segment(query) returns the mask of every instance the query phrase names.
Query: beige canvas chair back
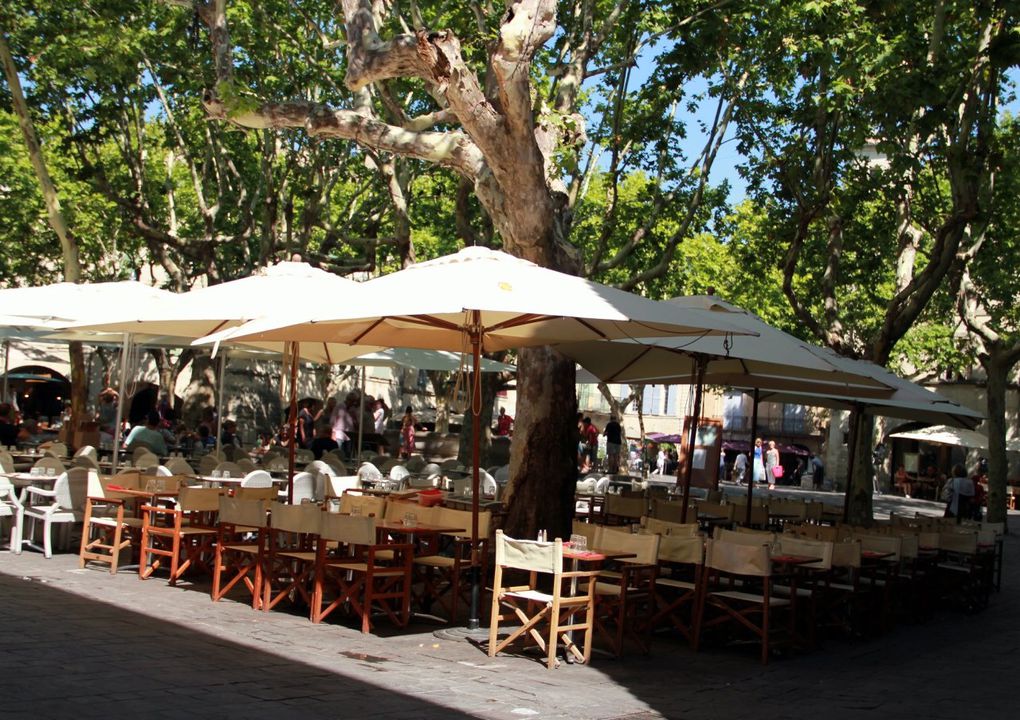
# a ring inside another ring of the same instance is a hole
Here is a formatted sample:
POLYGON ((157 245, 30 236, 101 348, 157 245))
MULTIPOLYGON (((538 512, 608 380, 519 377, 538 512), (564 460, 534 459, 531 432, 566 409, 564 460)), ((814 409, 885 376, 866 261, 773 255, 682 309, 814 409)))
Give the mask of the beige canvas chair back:
POLYGON ((279 493, 275 487, 242 487, 236 489, 234 496, 238 499, 250 501, 255 500, 276 500, 279 493))
POLYGON ((267 502, 263 500, 247 500, 220 495, 218 504, 219 508, 219 521, 222 523, 248 527, 265 528, 267 523, 267 502))
POLYGON ((974 554, 977 552, 978 540, 978 534, 973 532, 940 532, 939 546, 941 550, 948 552, 968 554, 974 554))
POLYGON ((894 535, 901 540, 901 546, 900 557, 906 560, 916 560, 919 556, 920 544, 917 532, 901 532, 894 535))
MULTIPOLYGON (((652 498, 651 518, 663 521, 678 523, 682 523, 683 507, 683 503, 678 501, 669 501, 658 498, 652 498)), ((692 516, 688 511, 688 519, 692 516)))
POLYGON ((833 567, 844 568, 861 568, 861 559, 862 545, 859 540, 847 541, 832 543, 832 548, 831 563, 833 567))
POLYGON ((92 468, 98 470, 99 466, 97 460, 88 455, 83 455, 79 456, 75 456, 71 459, 70 466, 75 467, 92 468))
POLYGON ((143 489, 146 478, 143 478, 142 473, 137 470, 129 469, 118 471, 110 480, 110 484, 114 484, 129 489, 143 489))
POLYGON ((702 565, 704 552, 704 542, 703 538, 696 536, 670 535, 662 535, 659 540, 658 561, 663 562, 702 565))
POLYGON ((776 554, 795 555, 821 558, 818 562, 804 564, 798 567, 814 569, 828 570, 832 568, 833 543, 829 542, 795 537, 784 534, 778 538, 775 550, 776 554))
POLYGON ((311 503, 296 505, 291 505, 279 502, 271 502, 270 507, 270 524, 273 529, 294 533, 306 533, 319 534, 321 519, 324 514, 319 506, 311 503))
POLYGON ((609 552, 633 553, 634 557, 628 557, 625 561, 646 564, 656 564, 658 557, 658 548, 660 536, 653 534, 635 534, 625 530, 620 530, 610 527, 602 527, 596 537, 596 549, 609 552))
POLYGON ((320 522, 319 535, 323 540, 334 541, 347 544, 367 546, 376 544, 375 518, 367 516, 355 516, 332 513, 320 513, 322 516, 320 522))
POLYGON ((771 544, 775 538, 775 534, 767 531, 749 532, 744 532, 736 530, 729 530, 719 527, 715 527, 713 534, 713 539, 723 542, 753 546, 761 546, 771 544))
POLYGON ((683 523, 667 521, 652 517, 642 518, 643 527, 646 532, 663 535, 669 535, 685 537, 691 537, 698 534, 700 527, 698 523, 683 523))
POLYGON ((178 500, 178 508, 185 512, 208 512, 219 511, 219 499, 222 494, 222 490, 218 488, 196 488, 185 486, 181 488, 178 500))
POLYGON ((705 565, 710 568, 731 574, 760 577, 770 577, 770 567, 769 552, 766 546, 755 546, 729 542, 721 540, 707 540, 705 544, 705 565))
POLYGON ((154 454, 151 448, 146 445, 140 445, 133 448, 131 453, 132 461, 137 465, 139 459, 143 456, 147 454, 154 454))
POLYGON ((550 574, 562 574, 563 562, 563 554, 562 541, 558 539, 552 542, 542 542, 516 539, 505 536, 502 530, 497 530, 495 538, 496 550, 496 563, 503 567, 550 574))
POLYGON ((613 516, 627 518, 637 521, 647 513, 647 502, 644 497, 625 497, 621 495, 611 494, 605 495, 604 514, 613 516))
MULTIPOLYGON (((470 536, 472 524, 472 515, 470 511, 441 507, 435 507, 438 512, 435 518, 435 524, 450 528, 458 528, 459 532, 451 533, 460 536, 470 536)), ((492 516, 490 510, 479 511, 478 522, 478 536, 483 539, 489 536, 492 516)))
POLYGON ((351 514, 356 508, 361 515, 382 518, 386 517, 388 501, 383 497, 355 494, 348 492, 341 496, 341 513, 351 514))
POLYGON ((33 468, 39 468, 44 471, 51 468, 56 472, 54 473, 58 475, 64 472, 66 468, 63 462, 58 458, 51 456, 45 456, 34 463, 33 468))
POLYGON ((389 500, 386 504, 384 519, 389 522, 398 522, 403 520, 408 513, 414 513, 419 522, 432 524, 427 518, 434 517, 433 508, 425 508, 415 501, 401 500, 389 500))
POLYGON ((888 560, 899 560, 902 552, 902 541, 899 537, 878 535, 869 533, 855 533, 854 537, 861 541, 862 552, 872 551, 870 552, 892 553, 888 560))
MULTIPOLYGON (((698 514, 704 514, 713 517, 722 518, 730 521, 734 520, 738 509, 736 505, 729 503, 724 504, 704 501, 697 502, 697 510, 698 514)), ((743 512, 737 519, 743 520, 743 512)))
POLYGON ((806 520, 807 508, 804 501, 782 498, 771 498, 767 506, 770 514, 774 514, 788 516, 788 520, 795 522, 806 520))
POLYGON ((175 475, 196 475, 195 471, 189 463, 183 458, 178 456, 169 458, 166 463, 166 467, 172 471, 175 475))

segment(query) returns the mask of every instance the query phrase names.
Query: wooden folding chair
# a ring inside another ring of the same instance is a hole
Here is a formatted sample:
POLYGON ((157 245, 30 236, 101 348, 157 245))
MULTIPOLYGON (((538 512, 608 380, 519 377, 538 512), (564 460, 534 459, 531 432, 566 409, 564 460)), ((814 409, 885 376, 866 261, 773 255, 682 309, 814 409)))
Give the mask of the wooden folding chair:
POLYGON ((155 506, 146 504, 142 506, 142 520, 139 577, 146 580, 166 562, 169 562, 169 585, 176 585, 178 579, 193 567, 211 573, 210 562, 214 553, 213 544, 218 532, 215 522, 215 516, 219 509, 219 501, 222 490, 215 488, 193 488, 185 486, 181 488, 176 507, 155 506))
POLYGON ((742 544, 717 540, 708 540, 694 632, 694 650, 700 649, 706 629, 729 624, 748 631, 761 642, 761 663, 767 664, 773 644, 774 614, 780 610, 790 610, 791 601, 787 598, 777 597, 772 591, 772 577, 768 546, 742 544))
POLYGON ((294 505, 274 501, 270 506, 270 521, 267 530, 267 541, 264 556, 263 591, 262 609, 267 612, 286 599, 303 600, 306 605, 311 605, 311 586, 315 570, 316 550, 323 512, 318 505, 309 503, 294 505))
POLYGON ((265 546, 268 520, 268 503, 264 500, 248 500, 219 496, 218 528, 213 573, 212 599, 217 602, 239 583, 243 583, 252 596, 252 608, 261 609, 262 597, 265 546))
POLYGON ((658 571, 658 551, 660 536, 652 534, 636 534, 604 526, 597 536, 595 551, 607 554, 628 554, 632 556, 607 561, 607 567, 600 572, 595 585, 595 621, 600 634, 607 639, 615 656, 623 657, 625 639, 633 638, 643 653, 649 653, 651 622, 655 609, 655 584, 658 571))
POLYGON ((650 621, 652 629, 666 624, 680 633, 692 645, 695 610, 697 603, 699 582, 704 558, 704 539, 699 535, 667 535, 660 536, 658 554, 659 572, 655 580, 655 595, 656 609, 650 621))
MULTIPOLYGON (((89 563, 107 564, 111 574, 116 574, 122 552, 139 546, 142 526, 142 520, 134 515, 132 509, 133 496, 119 495, 106 489, 97 471, 88 469, 87 493, 79 555, 79 567, 84 568, 89 563)), ((119 476, 118 482, 125 480, 119 476)))
MULTIPOLYGON (((417 596, 419 604, 428 613, 436 602, 446 611, 450 622, 456 621, 460 604, 470 605, 471 584, 468 575, 471 568, 471 540, 472 512, 442 507, 434 520, 439 526, 464 529, 460 532, 440 533, 438 546, 434 548, 432 553, 415 557, 413 563, 416 570, 416 579, 422 583, 421 593, 417 596)), ((479 512, 478 523, 478 544, 479 572, 483 578, 488 576, 489 538, 491 515, 488 510, 479 512)))
POLYGON ((488 657, 493 657, 520 639, 531 640, 544 652, 548 669, 558 667, 557 648, 560 640, 577 660, 585 663, 590 660, 594 618, 594 588, 597 571, 563 571, 563 541, 541 542, 509 538, 497 529, 495 537, 495 567, 488 647, 488 657), (516 571, 528 572, 528 581, 522 584, 509 585, 507 575, 516 571), (500 622, 515 621, 521 623, 507 636, 500 639, 500 622), (575 632, 583 632, 582 649, 578 649, 573 640, 575 632), (544 584, 540 589, 540 576, 546 580, 551 578, 551 589, 544 584), (547 633, 539 632, 545 626, 549 627, 547 633), (584 620, 575 620, 580 613, 584 620))
POLYGON ((398 627, 405 627, 410 619, 411 579, 413 547, 410 543, 377 543, 376 522, 374 517, 323 513, 316 553, 311 612, 311 621, 318 624, 339 608, 347 608, 360 619, 362 633, 368 633, 373 628, 373 612, 386 616, 398 627))

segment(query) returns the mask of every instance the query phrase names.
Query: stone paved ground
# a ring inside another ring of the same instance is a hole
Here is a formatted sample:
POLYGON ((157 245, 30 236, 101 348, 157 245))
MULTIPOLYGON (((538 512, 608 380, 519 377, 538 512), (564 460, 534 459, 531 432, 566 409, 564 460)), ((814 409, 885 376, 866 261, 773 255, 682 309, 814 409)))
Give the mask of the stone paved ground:
POLYGON ((696 654, 672 638, 657 638, 649 657, 633 656, 620 661, 597 655, 591 667, 565 666, 553 672, 527 657, 502 656, 491 660, 471 643, 436 639, 433 625, 418 624, 407 632, 365 636, 339 624, 311 625, 306 618, 284 612, 258 613, 237 601, 210 602, 206 586, 170 588, 161 580, 140 581, 129 571, 113 577, 99 569, 78 570, 75 556, 0 553, 0 673, 3 679, 1 718, 125 717, 268 718, 286 717, 337 718, 662 718, 825 718, 1013 718, 1020 666, 1020 539, 1007 539, 1004 587, 985 612, 972 616, 945 609, 925 624, 900 625, 890 634, 864 642, 828 641, 823 649, 757 664, 755 650, 717 649, 696 654))

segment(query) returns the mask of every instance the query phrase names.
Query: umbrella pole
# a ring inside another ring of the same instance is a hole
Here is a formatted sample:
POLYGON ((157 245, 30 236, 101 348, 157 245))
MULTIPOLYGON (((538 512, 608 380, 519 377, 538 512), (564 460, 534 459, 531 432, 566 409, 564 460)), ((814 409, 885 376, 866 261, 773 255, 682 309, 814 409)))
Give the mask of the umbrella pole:
POLYGON ((222 433, 222 412, 224 404, 225 389, 224 385, 225 377, 226 353, 222 353, 219 358, 220 362, 217 371, 217 383, 216 387, 217 391, 216 420, 216 443, 215 445, 217 453, 221 453, 222 433))
POLYGON ((860 431, 860 427, 863 417, 863 408, 859 403, 855 403, 852 411, 849 423, 850 427, 849 450, 847 467, 848 471, 847 484, 844 497, 843 520, 844 523, 848 523, 850 503, 852 492, 856 460, 856 448, 860 431))
POLYGON ((363 442, 363 423, 365 415, 365 396, 367 389, 367 383, 366 366, 362 365, 361 376, 361 387, 358 426, 357 455, 357 462, 360 467, 363 442))
POLYGON ((479 628, 480 586, 481 582, 478 546, 479 542, 479 498, 480 484, 479 480, 480 444, 481 389, 480 385, 481 345, 481 328, 480 313, 472 310, 472 324, 471 337, 473 361, 473 371, 471 400, 472 422, 472 455, 473 459, 472 478, 471 564, 471 604, 467 630, 475 630, 479 628))
POLYGON ((687 448, 683 476, 683 503, 681 509, 681 523, 686 523, 693 469, 694 448, 697 441, 697 431, 702 410, 704 379, 707 363, 705 356, 697 355, 696 360, 697 367, 696 371, 697 375, 694 406, 687 441, 687 448))
POLYGON ((745 525, 750 526, 751 520, 753 498, 754 476, 754 447, 758 418, 759 402, 760 392, 759 388, 754 388, 753 393, 753 401, 750 440, 750 444, 751 450, 749 460, 749 468, 750 472, 747 478, 748 487, 745 522, 745 525))
POLYGON ((4 370, 2 394, 2 398, 0 398, 4 403, 8 401, 9 380, 8 378, 9 370, 9 362, 10 340, 8 339, 4 341, 4 370))
POLYGON ((298 354, 299 342, 291 342, 290 388, 289 433, 288 483, 287 498, 288 504, 293 504, 293 481, 295 473, 296 457, 297 396, 298 354))
POLYGON ((112 474, 116 474, 118 465, 119 448, 121 440, 121 429, 123 418, 123 406, 126 389, 126 381, 128 370, 128 362, 131 349, 131 333, 124 333, 123 338, 119 384, 120 392, 118 396, 113 437, 112 458, 112 474))

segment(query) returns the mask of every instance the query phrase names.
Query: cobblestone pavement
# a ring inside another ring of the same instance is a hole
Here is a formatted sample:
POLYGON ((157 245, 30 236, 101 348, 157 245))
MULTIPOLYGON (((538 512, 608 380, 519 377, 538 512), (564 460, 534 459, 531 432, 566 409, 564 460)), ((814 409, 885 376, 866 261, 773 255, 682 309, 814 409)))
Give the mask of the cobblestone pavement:
POLYGON ((1020 657, 1020 539, 1006 537, 1003 588, 986 611, 973 616, 946 609, 924 624, 903 624, 884 636, 864 641, 830 640, 817 651, 778 658, 763 668, 754 649, 719 648, 696 654, 675 638, 657 636, 649 656, 630 655, 621 661, 597 654, 590 666, 564 666, 551 672, 532 657, 502 656, 492 659, 472 643, 437 639, 434 624, 419 624, 402 633, 381 628, 379 635, 366 635, 337 623, 315 626, 298 614, 256 612, 238 600, 210 601, 206 585, 170 587, 161 579, 142 581, 126 570, 113 577, 101 569, 78 570, 76 557, 65 553, 48 560, 29 550, 19 556, 0 551, 0 674, 4 679, 1 718, 125 717, 168 718, 273 718, 295 716, 333 718, 661 718, 826 718, 1013 718, 1020 657))

